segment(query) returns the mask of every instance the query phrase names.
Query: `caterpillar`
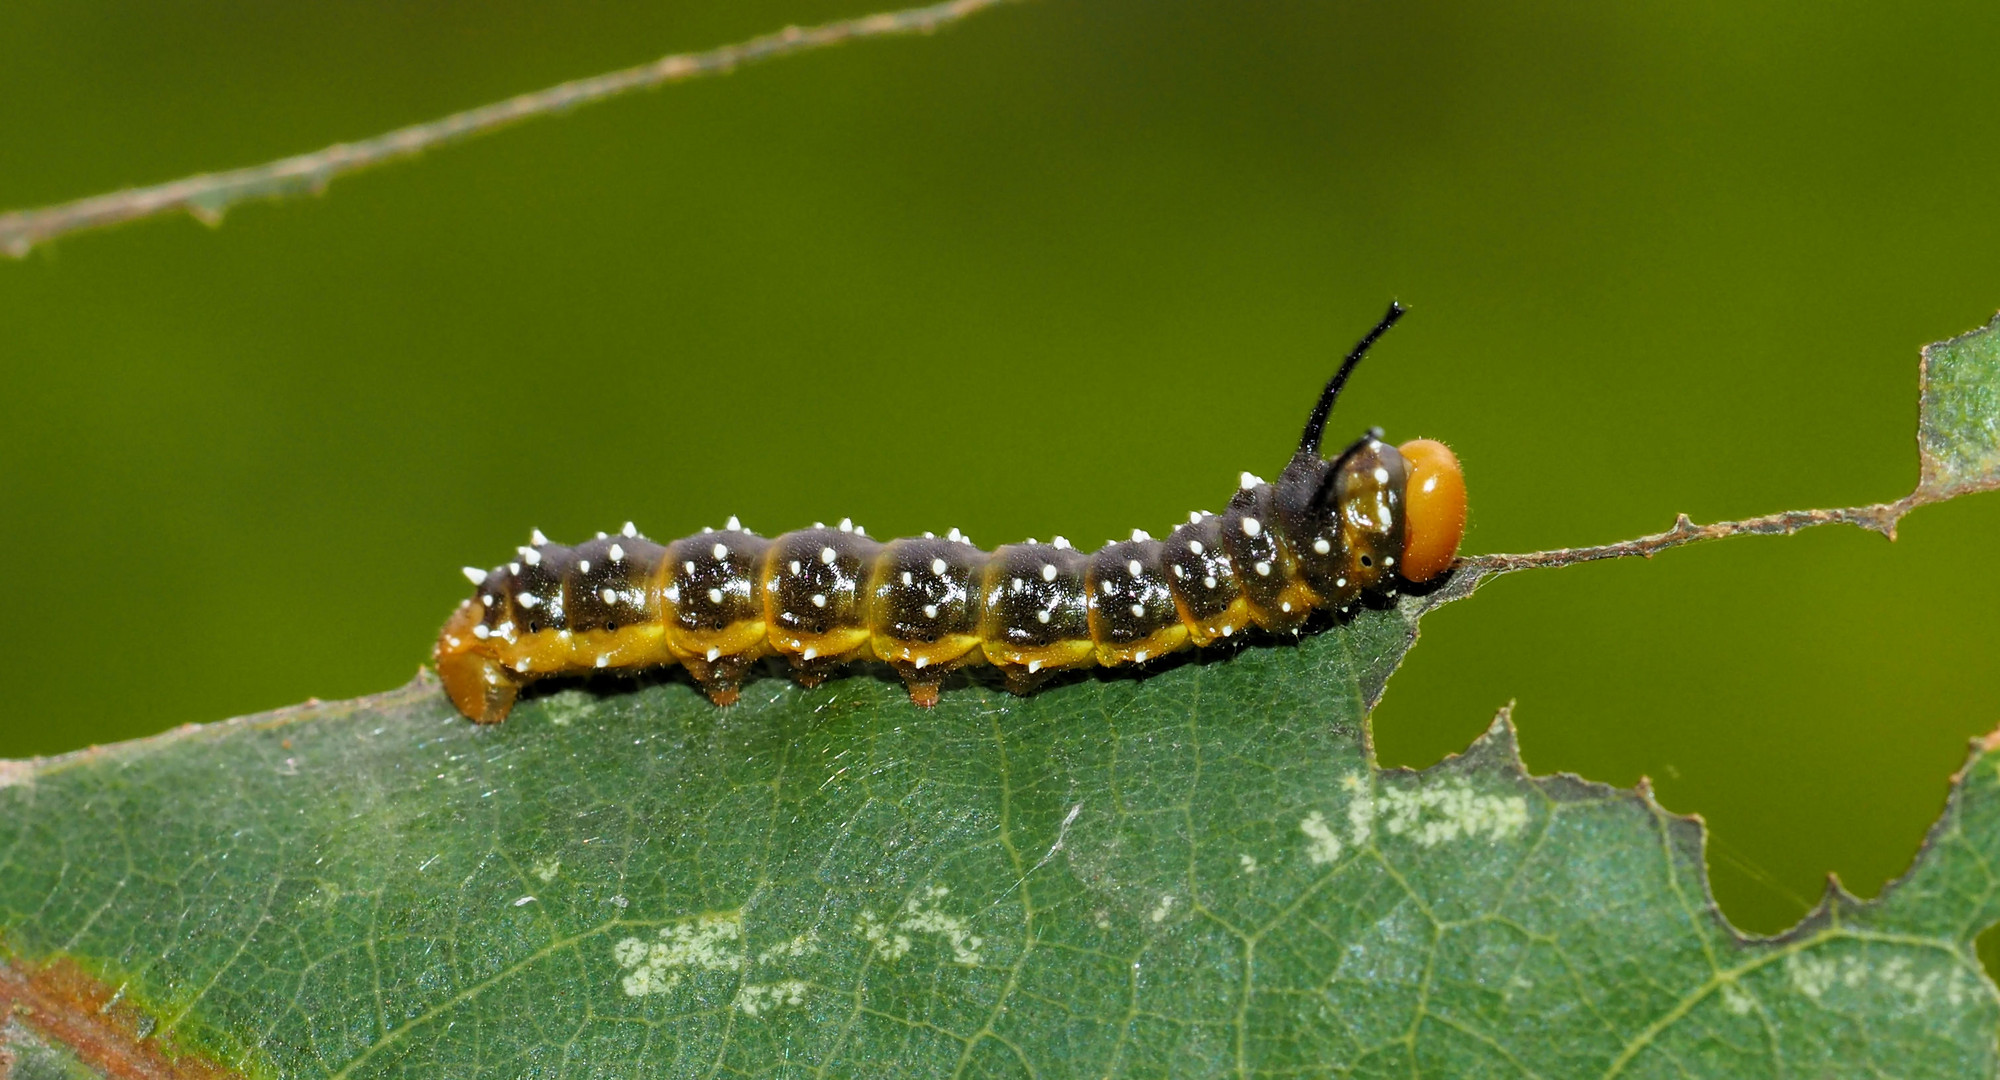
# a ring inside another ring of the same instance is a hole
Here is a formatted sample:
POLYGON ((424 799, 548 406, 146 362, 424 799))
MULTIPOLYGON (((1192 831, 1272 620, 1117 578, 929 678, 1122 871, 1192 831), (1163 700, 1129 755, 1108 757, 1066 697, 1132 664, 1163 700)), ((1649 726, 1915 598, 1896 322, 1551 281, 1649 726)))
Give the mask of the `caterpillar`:
POLYGON ((1467 504, 1462 471, 1450 448, 1427 438, 1390 446, 1374 428, 1329 460, 1319 450, 1333 405, 1361 357, 1405 312, 1395 303, 1348 355, 1315 402, 1296 452, 1274 483, 1246 472, 1222 514, 1196 512, 1161 540, 1140 531, 1088 554, 1059 537, 981 550, 960 532, 878 542, 848 520, 764 538, 730 521, 662 546, 631 525, 573 547, 553 544, 537 529, 513 562, 488 570, 465 568, 477 589, 443 625, 433 658, 449 700, 476 723, 503 721, 525 683, 545 677, 682 664, 716 705, 732 705, 751 666, 773 653, 789 659, 796 680, 811 688, 848 663, 873 659, 891 665, 918 706, 934 706, 946 675, 969 664, 992 664, 1015 692, 1026 693, 1055 672, 1086 666, 1138 664, 1252 629, 1299 632, 1316 612, 1344 618, 1368 598, 1385 598, 1448 572, 1462 537, 1467 504))

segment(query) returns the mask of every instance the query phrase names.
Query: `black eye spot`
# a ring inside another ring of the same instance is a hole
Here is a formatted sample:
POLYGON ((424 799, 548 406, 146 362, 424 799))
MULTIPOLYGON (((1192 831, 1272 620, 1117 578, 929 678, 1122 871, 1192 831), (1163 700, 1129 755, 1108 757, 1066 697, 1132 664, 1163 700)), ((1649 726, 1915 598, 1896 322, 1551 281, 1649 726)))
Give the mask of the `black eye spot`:
POLYGON ((529 633, 538 633, 542 628, 540 623, 535 621, 530 621, 529 626, 529 633))
POLYGON ((618 628, 618 624, 614 621, 609 621, 606 625, 605 629, 609 632, 615 632, 618 628))
POLYGON ((1372 557, 1364 554, 1360 559, 1360 563, 1364 568, 1368 567, 1372 567, 1373 563, 1372 557))

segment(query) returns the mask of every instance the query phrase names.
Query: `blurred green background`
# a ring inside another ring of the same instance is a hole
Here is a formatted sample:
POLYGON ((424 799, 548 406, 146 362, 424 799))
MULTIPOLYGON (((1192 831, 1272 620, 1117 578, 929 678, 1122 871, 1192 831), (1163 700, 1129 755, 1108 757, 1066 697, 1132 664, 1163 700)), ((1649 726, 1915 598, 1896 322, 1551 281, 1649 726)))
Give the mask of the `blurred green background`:
MULTIPOLYGON (((1450 440, 1466 463, 1475 504, 1467 551, 1517 551, 1628 538, 1672 523, 1896 498, 1913 484, 1917 347, 1980 325, 2000 304, 1995 4, 1362 4, 1048 0, 984 15, 935 37, 862 43, 613 102, 336 183, 326 198, 240 208, 215 232, 182 217, 72 238, 0 267, 0 558, 8 569, 0 755, 41 754, 408 680, 465 585, 457 567, 498 562, 536 526, 570 541, 630 519, 666 538, 736 515, 766 533, 851 514, 878 536, 960 526, 984 544, 1060 531, 1088 545, 1225 501, 1238 469, 1277 470, 1321 380, 1392 295, 1414 309, 1352 384, 1330 442, 1372 425, 1450 440)), ((1715 891, 1738 925, 1771 932, 1797 918, 1831 871, 1868 896, 1907 866, 1971 737, 2000 725, 2000 589, 1988 568, 2000 497, 1918 511, 1895 544, 1852 530, 1738 541, 1634 562, 1512 576, 1434 615, 1375 721, 1382 761, 1420 767, 1462 747, 1512 698, 1530 767, 1628 785, 1648 775, 1665 805, 1709 820, 1715 891)), ((22 0, 0 7, 0 206, 25 207, 316 148, 581 75, 870 9, 852 2, 107 4, 22 0)))

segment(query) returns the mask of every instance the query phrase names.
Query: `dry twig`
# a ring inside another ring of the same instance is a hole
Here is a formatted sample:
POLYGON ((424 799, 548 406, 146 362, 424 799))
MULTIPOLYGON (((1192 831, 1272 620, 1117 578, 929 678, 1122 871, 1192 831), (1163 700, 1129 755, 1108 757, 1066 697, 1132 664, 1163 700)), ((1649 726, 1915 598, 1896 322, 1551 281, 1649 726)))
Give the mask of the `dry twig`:
POLYGON ((411 156, 520 121, 552 114, 642 89, 733 70, 736 66, 864 38, 929 32, 990 7, 1016 0, 949 0, 941 3, 869 15, 808 28, 792 27, 748 41, 703 52, 671 55, 644 65, 561 84, 358 141, 240 169, 196 175, 161 184, 118 191, 46 207, 0 214, 0 250, 19 259, 38 245, 63 234, 133 221, 173 211, 185 211, 210 224, 216 224, 229 207, 244 200, 321 192, 335 177, 411 156))
POLYGON ((1494 554, 1465 557, 1457 561, 1456 568, 1474 581, 1489 575, 1525 569, 1557 567, 1584 562, 1635 556, 1649 559, 1658 552, 1693 543, 1740 535, 1789 535, 1805 528, 1828 524, 1848 524, 1875 531, 1894 540, 1898 521, 1912 509, 1976 491, 2000 490, 2000 477, 1982 482, 1945 485, 1922 484, 1908 496, 1894 502, 1847 508, 1788 511, 1741 520, 1698 525, 1685 514, 1678 515, 1675 525, 1666 531, 1610 544, 1518 554, 1494 554))

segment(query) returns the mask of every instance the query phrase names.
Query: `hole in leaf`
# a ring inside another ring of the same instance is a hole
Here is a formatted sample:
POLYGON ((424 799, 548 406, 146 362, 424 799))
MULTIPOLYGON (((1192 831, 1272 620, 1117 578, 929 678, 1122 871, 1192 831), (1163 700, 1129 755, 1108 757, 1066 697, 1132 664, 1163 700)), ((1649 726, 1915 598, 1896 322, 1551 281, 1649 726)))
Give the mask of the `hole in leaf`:
POLYGON ((1982 930, 1975 939, 1976 952, 1988 977, 2000 982, 2000 923, 1995 923, 1982 930))

